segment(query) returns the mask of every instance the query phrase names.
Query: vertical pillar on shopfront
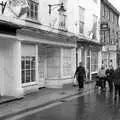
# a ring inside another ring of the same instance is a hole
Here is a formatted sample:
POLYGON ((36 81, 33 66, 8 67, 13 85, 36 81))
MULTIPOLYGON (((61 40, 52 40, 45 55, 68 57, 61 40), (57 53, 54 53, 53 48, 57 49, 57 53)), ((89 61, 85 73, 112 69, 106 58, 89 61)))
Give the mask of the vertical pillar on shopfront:
POLYGON ((80 49, 79 47, 77 54, 78 52, 78 64, 79 66, 79 62, 83 62, 82 59, 83 56, 81 54, 82 50, 82 46, 80 49))
POLYGON ((3 46, 4 40, 0 40, 0 79, 1 77, 0 82, 0 95, 3 96, 5 92, 4 81, 5 83, 4 78, 4 51, 3 53, 4 49, 4 44, 3 46))
POLYGON ((24 93, 22 86, 21 77, 21 42, 20 41, 16 41, 16 43, 14 45, 14 77, 15 75, 14 79, 15 77, 14 81, 15 85, 14 83, 14 88, 12 92, 14 94, 12 95, 18 98, 19 98, 23 97, 24 93))
POLYGON ((76 48, 73 48, 72 53, 72 75, 73 77, 76 70, 76 48))
POLYGON ((101 49, 98 53, 98 71, 100 67, 101 68, 102 63, 103 65, 102 60, 102 54, 101 49))
POLYGON ((85 70, 87 70, 87 50, 85 49, 84 53, 85 57, 85 58, 84 62, 85 60, 84 66, 85 64, 84 68, 85 66, 85 70))
POLYGON ((78 65, 78 48, 76 46, 76 69, 78 65))
POLYGON ((63 71, 64 73, 63 68, 63 48, 60 48, 60 78, 63 78, 63 71))
POLYGON ((35 75, 36 73, 36 79, 35 77, 36 81, 36 82, 39 86, 39 80, 38 67, 38 45, 36 45, 36 56, 35 54, 36 58, 36 71, 35 75))
POLYGON ((47 74, 47 47, 45 50, 45 54, 44 58, 45 56, 44 65, 44 82, 46 88, 47 85, 47 80, 46 82, 47 74))
POLYGON ((91 76, 92 71, 91 73, 92 70, 91 69, 92 63, 91 65, 92 61, 91 63, 91 56, 92 58, 91 53, 92 52, 90 48, 90 75, 89 79, 91 80, 92 76, 91 78, 92 74, 91 76))
POLYGON ((3 45, 4 47, 4 69, 3 67, 4 75, 4 93, 2 94, 9 96, 13 96, 17 98, 19 98, 23 97, 24 92, 23 91, 21 81, 21 46, 20 41, 15 40, 17 41, 15 41, 11 40, 7 41, 8 40, 4 41, 3 45))

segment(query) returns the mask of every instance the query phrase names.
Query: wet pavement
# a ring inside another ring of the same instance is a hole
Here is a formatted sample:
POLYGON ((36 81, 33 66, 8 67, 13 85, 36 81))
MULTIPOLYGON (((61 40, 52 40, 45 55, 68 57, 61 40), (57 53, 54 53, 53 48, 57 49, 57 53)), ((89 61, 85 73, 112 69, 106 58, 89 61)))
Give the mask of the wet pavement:
POLYGON ((38 92, 32 93, 28 95, 27 95, 22 99, 16 100, 11 102, 3 103, 5 104, 0 104, 0 120, 7 120, 5 119, 10 118, 17 115, 22 115, 20 114, 25 113, 29 111, 32 111, 38 108, 42 108, 51 104, 60 100, 64 98, 69 97, 76 95, 80 95, 86 93, 88 91, 90 91, 94 89, 95 82, 89 82, 84 85, 84 89, 80 91, 78 91, 78 87, 73 87, 72 84, 65 85, 64 87, 58 89, 54 88, 56 89, 46 88, 40 89, 38 92))
POLYGON ((102 92, 99 90, 92 91, 94 92, 82 96, 68 101, 65 101, 61 104, 52 107, 47 109, 40 112, 35 113, 23 118, 19 119, 20 120, 120 120, 120 102, 118 98, 115 101, 114 96, 114 94, 109 92, 110 91, 102 92))

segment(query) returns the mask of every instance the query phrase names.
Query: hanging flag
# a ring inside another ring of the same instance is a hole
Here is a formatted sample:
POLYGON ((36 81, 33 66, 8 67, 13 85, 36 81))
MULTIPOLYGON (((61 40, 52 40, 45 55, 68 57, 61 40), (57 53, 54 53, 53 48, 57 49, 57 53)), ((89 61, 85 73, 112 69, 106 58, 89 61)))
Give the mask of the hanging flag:
POLYGON ((97 27, 97 22, 94 22, 92 28, 92 29, 89 34, 89 37, 90 35, 92 39, 96 39, 96 35, 97 27))
POLYGON ((8 3, 8 7, 13 13, 14 14, 18 17, 20 17, 26 13, 27 13, 28 9, 29 11, 29 6, 27 0, 9 0, 8 3))

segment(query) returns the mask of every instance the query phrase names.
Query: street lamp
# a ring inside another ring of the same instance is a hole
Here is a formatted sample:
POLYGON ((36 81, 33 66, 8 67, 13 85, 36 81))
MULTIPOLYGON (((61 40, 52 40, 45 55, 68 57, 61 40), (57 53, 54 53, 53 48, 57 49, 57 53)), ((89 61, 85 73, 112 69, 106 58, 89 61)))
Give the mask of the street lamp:
POLYGON ((62 13, 66 11, 64 7, 63 1, 62 3, 58 4, 51 5, 51 4, 48 5, 49 9, 49 15, 50 15, 52 10, 56 8, 56 6, 60 6, 60 8, 58 10, 59 13, 62 13), (53 9, 51 8, 54 7, 53 9))
POLYGON ((7 2, 0 1, 2 2, 0 4, 2 8, 2 13, 3 15, 7 2))

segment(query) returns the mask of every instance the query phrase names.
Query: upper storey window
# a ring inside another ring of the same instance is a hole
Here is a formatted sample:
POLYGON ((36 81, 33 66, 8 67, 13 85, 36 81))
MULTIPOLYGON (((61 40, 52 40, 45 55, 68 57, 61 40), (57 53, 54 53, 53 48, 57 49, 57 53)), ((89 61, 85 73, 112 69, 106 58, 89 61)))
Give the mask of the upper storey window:
POLYGON ((79 33, 84 33, 84 15, 85 9, 79 6, 79 33))
POLYGON ((105 12, 105 18, 109 19, 110 15, 109 17, 109 10, 107 6, 105 6, 104 11, 105 9, 104 14, 105 12))
POLYGON ((28 2, 29 6, 29 10, 27 14, 27 17, 31 19, 36 20, 38 19, 38 1, 34 0, 29 0, 28 2))
POLYGON ((66 30, 66 20, 67 16, 64 14, 60 14, 59 21, 59 29, 64 30, 66 30))
POLYGON ((59 11, 59 27, 58 25, 59 29, 63 30, 67 30, 66 25, 67 15, 65 13, 66 9, 68 8, 66 8, 67 4, 67 0, 60 0, 60 3, 63 3, 64 9, 65 11, 59 11))

